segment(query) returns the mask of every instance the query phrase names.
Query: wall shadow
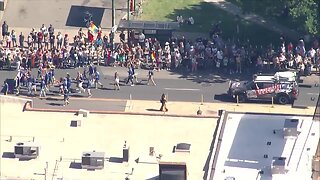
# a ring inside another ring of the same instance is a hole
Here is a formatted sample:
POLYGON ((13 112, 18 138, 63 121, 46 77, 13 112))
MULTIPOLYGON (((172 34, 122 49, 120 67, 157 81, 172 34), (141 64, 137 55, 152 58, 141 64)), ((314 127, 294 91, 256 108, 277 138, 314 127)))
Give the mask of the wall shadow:
POLYGON ((15 158, 15 156, 13 152, 3 152, 2 157, 3 158, 11 158, 9 159, 15 158))
POLYGON ((81 163, 75 162, 71 162, 69 166, 69 168, 74 169, 82 169, 81 163))
POLYGON ((87 12, 89 12, 91 15, 92 13, 92 20, 96 26, 99 26, 101 23, 105 8, 95 7, 82 6, 72 5, 70 9, 66 23, 66 26, 81 27, 86 27, 86 24, 84 20, 85 14, 87 12))
POLYGON ((117 157, 110 157, 109 160, 109 162, 116 163, 123 163, 123 158, 117 157))

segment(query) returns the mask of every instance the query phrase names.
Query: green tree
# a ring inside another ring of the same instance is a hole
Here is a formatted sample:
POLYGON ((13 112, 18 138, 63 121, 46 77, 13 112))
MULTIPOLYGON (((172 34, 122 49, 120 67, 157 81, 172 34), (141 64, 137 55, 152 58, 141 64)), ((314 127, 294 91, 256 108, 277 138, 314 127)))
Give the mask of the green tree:
POLYGON ((278 18, 286 18, 287 23, 292 23, 298 31, 305 33, 309 33, 315 35, 320 35, 320 0, 227 0, 234 3, 241 7, 244 13, 251 12, 256 13, 263 16, 274 20, 278 18))
POLYGON ((305 32, 315 35, 320 35, 320 1, 318 0, 287 0, 288 2, 290 13, 296 23, 303 23, 304 28, 305 32))

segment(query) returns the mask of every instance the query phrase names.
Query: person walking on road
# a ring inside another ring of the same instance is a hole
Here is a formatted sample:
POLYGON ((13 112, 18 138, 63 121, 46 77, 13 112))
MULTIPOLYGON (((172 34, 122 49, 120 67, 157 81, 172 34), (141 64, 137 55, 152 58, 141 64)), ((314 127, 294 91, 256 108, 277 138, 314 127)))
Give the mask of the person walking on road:
POLYGON ((78 72, 76 80, 77 80, 77 86, 79 89, 79 93, 85 92, 85 89, 83 87, 83 83, 84 79, 82 74, 79 72, 78 72))
POLYGON ((92 97, 91 88, 92 87, 91 84, 92 84, 90 80, 88 79, 87 78, 87 83, 86 90, 88 94, 88 98, 92 97))
POLYGON ((118 72, 115 72, 114 76, 114 80, 115 82, 114 81, 115 90, 120 90, 120 80, 118 72))
POLYGON ((39 95, 40 98, 45 97, 46 97, 46 83, 44 78, 42 76, 40 86, 41 91, 40 89, 40 97, 39 95))
POLYGON ((98 86, 99 84, 101 89, 102 87, 103 89, 103 85, 100 81, 100 74, 96 69, 95 72, 95 79, 94 84, 95 82, 95 87, 97 90, 98 86))
POLYGON ((151 69, 148 71, 148 79, 147 84, 148 86, 150 82, 154 85, 152 86, 156 86, 156 84, 154 80, 154 75, 153 68, 149 68, 151 69))
POLYGON ((64 88, 64 93, 63 91, 64 95, 63 93, 64 97, 64 105, 62 106, 65 106, 69 104, 69 92, 67 88, 64 88))
POLYGON ((167 100, 166 95, 163 93, 160 100, 161 106, 160 111, 167 112, 168 110, 166 106, 167 100))
POLYGON ((135 69, 133 64, 130 65, 132 71, 133 77, 133 81, 134 79, 135 83, 138 83, 138 73, 135 72, 135 69))
POLYGON ((127 84, 128 84, 130 80, 131 83, 131 86, 134 86, 133 77, 134 75, 131 67, 129 67, 128 70, 128 77, 126 83, 127 84))

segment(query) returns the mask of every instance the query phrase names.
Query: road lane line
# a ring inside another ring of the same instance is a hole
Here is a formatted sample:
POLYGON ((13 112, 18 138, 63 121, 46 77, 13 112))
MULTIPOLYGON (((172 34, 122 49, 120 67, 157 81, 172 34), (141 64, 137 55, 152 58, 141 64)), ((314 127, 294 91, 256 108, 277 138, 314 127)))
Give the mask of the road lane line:
POLYGON ((306 93, 309 95, 319 95, 319 93, 306 93))
POLYGON ((183 91, 200 91, 200 89, 194 89, 180 88, 163 88, 166 90, 170 90, 183 91))

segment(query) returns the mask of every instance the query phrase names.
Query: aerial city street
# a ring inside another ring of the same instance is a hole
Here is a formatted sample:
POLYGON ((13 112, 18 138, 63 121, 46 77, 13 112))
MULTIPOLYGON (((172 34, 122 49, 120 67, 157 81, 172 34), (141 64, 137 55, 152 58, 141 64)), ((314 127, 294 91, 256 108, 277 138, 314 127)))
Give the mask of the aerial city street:
POLYGON ((315 0, 301 0, 309 3, 298 3, 294 0, 286 0, 274 5, 271 1, 218 0, 67 0, 0 0, 0 21, 1 25, 0 46, 0 151, 0 179, 45 179, 140 180, 184 180, 293 179, 320 180, 320 55, 319 2, 315 0), (298 9, 305 9, 308 13, 303 13, 298 9))

